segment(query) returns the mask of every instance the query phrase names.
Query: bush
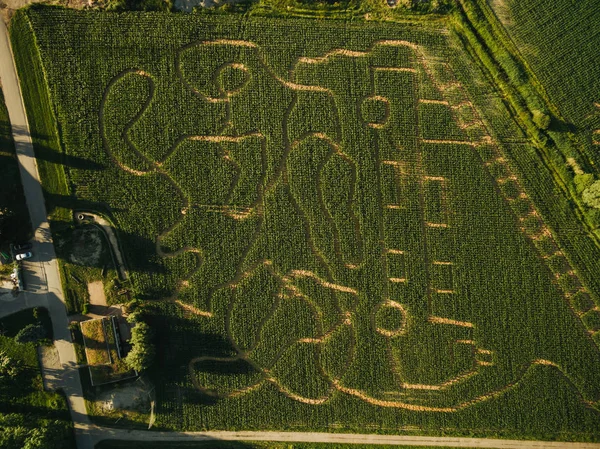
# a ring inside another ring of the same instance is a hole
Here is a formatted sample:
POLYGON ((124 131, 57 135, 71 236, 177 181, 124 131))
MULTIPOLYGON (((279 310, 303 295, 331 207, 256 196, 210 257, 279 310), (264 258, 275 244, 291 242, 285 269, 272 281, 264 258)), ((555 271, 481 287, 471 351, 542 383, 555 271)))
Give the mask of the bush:
POLYGON ((533 113, 533 121, 540 129, 544 130, 548 129, 549 126, 551 122, 551 117, 547 114, 539 110, 534 110, 533 113))
POLYGON ((600 181, 595 181, 591 186, 584 190, 582 194, 582 198, 585 204, 593 208, 600 209, 600 181))
POLYGON ((128 323, 133 324, 135 324, 141 321, 142 321, 142 317, 140 313, 141 312, 135 311, 137 312, 133 312, 128 315, 127 318, 128 323))
POLYGON ((15 379, 21 371, 21 365, 19 361, 13 359, 7 355, 4 351, 0 351, 0 381, 7 379, 15 379))
POLYGON ((132 314, 138 312, 143 309, 144 305, 143 301, 137 298, 133 298, 130 302, 126 304, 126 309, 127 313, 132 314))
POLYGON ((19 343, 37 342, 48 337, 46 330, 41 324, 30 324, 25 327, 19 331, 15 337, 15 341, 19 343))
POLYGON ((580 194, 590 187, 594 182, 594 175, 587 173, 579 174, 574 177, 574 181, 576 188, 577 192, 580 194))

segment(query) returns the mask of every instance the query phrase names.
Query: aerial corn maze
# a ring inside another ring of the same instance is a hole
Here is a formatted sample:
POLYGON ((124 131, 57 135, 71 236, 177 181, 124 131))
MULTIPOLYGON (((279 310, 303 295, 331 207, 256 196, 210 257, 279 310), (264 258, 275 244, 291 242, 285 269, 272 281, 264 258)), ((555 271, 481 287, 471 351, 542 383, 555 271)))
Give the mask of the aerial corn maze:
POLYGON ((86 210, 102 214, 114 224, 135 291, 153 311, 152 325, 157 333, 158 356, 152 373, 157 395, 157 426, 173 429, 284 429, 555 438, 600 439, 600 262, 598 246, 585 233, 576 209, 569 209, 557 182, 484 67, 467 48, 468 40, 445 21, 417 17, 397 23, 274 18, 231 15, 111 14, 42 8, 18 12, 11 25, 21 67, 37 67, 38 107, 51 112, 55 126, 46 137, 64 153, 64 165, 41 164, 42 175, 49 179, 60 169, 65 185, 46 183, 47 200, 66 221, 73 211, 86 210))

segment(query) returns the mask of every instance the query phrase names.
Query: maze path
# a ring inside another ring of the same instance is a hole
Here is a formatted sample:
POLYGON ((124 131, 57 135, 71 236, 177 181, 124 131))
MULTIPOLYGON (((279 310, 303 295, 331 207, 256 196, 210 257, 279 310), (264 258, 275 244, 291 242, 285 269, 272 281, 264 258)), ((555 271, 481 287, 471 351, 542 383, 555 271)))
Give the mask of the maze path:
MULTIPOLYGON (((473 324, 434 314, 432 310, 432 294, 440 294, 446 296, 454 296, 455 292, 451 285, 435 285, 427 271, 440 267, 448 270, 452 269, 452 261, 431 261, 428 255, 429 239, 434 238, 428 235, 427 228, 432 228, 447 232, 450 225, 448 221, 447 178, 440 176, 432 176, 423 169, 422 156, 419 149, 420 145, 464 145, 473 147, 485 143, 450 139, 428 139, 420 138, 416 146, 416 160, 411 163, 400 155, 398 159, 381 161, 382 171, 386 166, 395 168, 397 181, 400 185, 407 178, 418 187, 418 201, 421 214, 420 221, 422 228, 422 248, 418 257, 424 257, 427 283, 426 292, 427 314, 427 323, 441 326, 473 329, 473 324), (431 189, 436 194, 428 194, 431 189)), ((402 390, 394 393, 407 396, 409 390, 442 391, 451 386, 457 385, 470 379, 478 373, 479 368, 493 365, 491 351, 477 348, 473 340, 454 340, 455 344, 473 346, 473 354, 485 354, 489 356, 481 363, 475 358, 474 367, 465 373, 438 384, 414 384, 406 382, 400 382, 399 386, 402 390)), ((389 202, 384 206, 392 213, 401 213, 408 208, 401 195, 396 201, 389 202)), ((396 285, 409 285, 410 278, 388 274, 389 292, 396 285)), ((404 334, 406 330, 403 326, 396 330, 377 328, 378 332, 388 337, 393 338, 404 334)), ((396 255, 404 257, 407 253, 406 248, 388 246, 383 250, 386 255, 396 255)), ((448 100, 439 100, 418 98, 415 103, 449 106, 448 100)), ((398 378, 402 378, 391 346, 388 342, 388 356, 398 378)), ((388 401, 376 402, 381 399, 376 399, 372 402, 382 406, 400 407, 397 401, 388 401)), ((404 308, 401 303, 397 303, 397 307, 402 309, 404 314, 410 314, 404 308)), ((348 392, 358 396, 359 392, 348 388, 348 392)), ((381 305, 388 305, 396 301, 387 300, 381 305)), ((422 65, 425 58, 421 58, 422 65)), ((387 392, 388 396, 394 392, 387 392)), ((416 128, 420 127, 417 121, 416 128)), ((406 399, 411 399, 410 394, 406 399)))
MULTIPOLYGON (((335 379, 331 381, 332 389, 360 398, 374 405, 422 411, 452 412, 502 393, 512 385, 490 394, 484 395, 453 407, 433 407, 421 406, 399 401, 386 401, 371 396, 363 391, 344 386, 340 380, 335 379)), ((448 387, 467 380, 474 376, 478 368, 492 365, 491 357, 482 357, 492 355, 491 351, 475 347, 474 340, 455 340, 456 343, 473 346, 475 351, 482 359, 478 359, 475 371, 464 374, 441 384, 433 385, 405 383, 401 385, 404 389, 442 391, 448 387)), ((323 279, 308 270, 294 270, 286 275, 276 273, 293 297, 303 295, 295 289, 290 280, 302 277, 316 278, 322 287, 347 293, 357 294, 357 290, 339 284, 330 279, 323 279)), ((455 295, 454 289, 436 288, 429 283, 427 287, 429 308, 428 322, 435 325, 459 327, 473 329, 473 323, 431 314, 431 294, 455 295)), ((291 399, 309 404, 322 404, 328 400, 329 396, 318 398, 306 398, 285 387, 266 369, 255 366, 256 369, 264 374, 262 380, 274 384, 280 392, 291 399)), ((348 326, 352 321, 352 312, 342 317, 335 328, 326 331, 320 330, 318 337, 298 339, 298 343, 319 345, 327 341, 339 326, 348 326)), ((480 141, 421 139, 421 144, 444 145, 464 145, 476 148, 494 143, 488 134, 480 141)), ((177 222, 157 238, 157 252, 164 257, 174 257, 184 252, 192 252, 197 253, 199 267, 201 262, 198 248, 184 247, 175 252, 165 253, 160 245, 161 238, 171 232, 181 222, 177 222)), ((421 210, 424 210, 423 186, 427 181, 445 182, 445 178, 425 175, 418 161, 416 173, 411 174, 420 186, 420 193, 421 210)), ((217 206, 192 204, 187 197, 186 202, 182 208, 182 217, 193 207, 205 208, 210 213, 233 214, 234 206, 217 206)), ((281 180, 284 184, 288 184, 285 161, 293 144, 288 144, 278 171, 261 194, 273 187, 281 180)), ((162 162, 155 162, 149 171, 136 170, 115 159, 121 168, 135 176, 143 176, 153 171, 168 175, 164 170, 162 162)), ((307 58, 301 62, 315 64, 330 56, 361 57, 367 56, 369 52, 349 52, 345 50, 339 50, 320 58, 307 58)), ((442 221, 432 222, 422 220, 425 255, 427 255, 427 228, 449 229, 450 224, 442 221)), ((240 137, 208 136, 186 136, 186 139, 212 142, 239 141, 240 137)), ((329 92, 317 86, 305 86, 277 79, 285 86, 293 90, 312 90, 322 92, 329 92)), ((256 48, 255 44, 224 40, 210 42, 216 45, 237 45, 249 48, 256 48)), ((404 170, 404 161, 387 161, 381 162, 398 170, 400 176, 408 175, 404 170)), ((228 397, 249 393, 259 387, 259 383, 232 392, 228 397)), ((435 104, 453 107, 452 100, 425 100, 420 101, 425 104, 435 104)), ((416 73, 416 69, 408 68, 375 68, 383 71, 416 73)), ((388 281, 392 284, 405 284, 410 281, 405 277, 388 276, 388 281)), ((418 51, 416 45, 397 41, 384 41, 377 44, 392 45, 405 45, 418 51)), ((386 298, 385 305, 405 312, 402 304, 386 298)), ((228 286, 233 287, 249 271, 243 271, 240 264, 235 280, 228 286)), ((387 248, 384 253, 405 256, 405 250, 401 248, 387 248)), ((426 266, 453 266, 449 261, 426 261, 426 266)), ((378 330, 389 337, 397 337, 405 330, 402 326, 398 331, 378 330)), ((518 179, 512 175, 506 178, 498 178, 498 184, 506 183, 510 181, 518 184, 518 179)), ((208 359, 197 358, 190 363, 190 374, 195 378, 194 364, 208 359)), ((463 88, 458 82, 452 82, 442 86, 448 89, 463 88)), ((245 209, 234 218, 241 220, 252 214, 245 209)), ((387 204, 388 209, 403 210, 404 204, 387 204)), ((132 69, 126 72, 149 78, 147 73, 132 69)), ((530 218, 540 219, 536 211, 522 217, 523 221, 530 218)), ((200 315, 212 313, 193 308, 187 308, 192 312, 200 315)), ((315 254, 319 253, 307 228, 307 237, 311 242, 315 254)), ((498 156, 494 162, 508 165, 502 156, 498 156)), ((528 199, 522 188, 518 193, 517 198, 528 199)), ((483 123, 469 122, 469 127, 484 126, 483 123)), ((214 98, 210 101, 226 102, 229 98, 214 98)), ((466 101, 458 103, 463 107, 473 106, 466 101)), ((567 275, 575 276, 574 270, 568 270, 567 275)), ((300 212, 301 206, 295 202, 294 207, 300 212)), ((129 141, 133 153, 138 150, 129 141)), ((171 180, 181 193, 181 188, 175 181, 171 180)), ((229 362, 235 359, 228 358, 220 361, 229 362)), ((549 364, 543 362, 534 361, 533 364, 549 364)), ((232 159, 225 153, 223 159, 232 159)), ((143 114, 143 107, 136 118, 143 114)), ((198 389, 204 388, 197 382, 198 389)), ((242 355, 245 361, 252 362, 242 355)), ((181 284, 185 287, 185 278, 181 284)), ((378 125, 376 129, 384 129, 378 125)), ((261 211, 257 209, 259 216, 261 211)))
MULTIPOLYGON (((590 293, 586 288, 576 271, 560 249, 551 231, 543 221, 533 202, 529 198, 516 172, 508 162, 501 146, 492 138, 490 129, 484 122, 472 103, 468 99, 468 95, 463 85, 457 81, 451 81, 445 84, 438 86, 442 95, 455 113, 455 117, 459 125, 465 124, 460 113, 461 108, 469 108, 469 116, 475 117, 474 121, 468 122, 468 127, 477 128, 483 137, 481 142, 469 144, 475 148, 484 147, 489 151, 480 153, 484 165, 500 187, 499 191, 509 203, 514 214, 521 224, 520 229, 533 243, 542 259, 546 260, 553 255, 560 256, 568 267, 565 271, 557 271, 552 264, 545 263, 553 273, 556 280, 561 279, 567 282, 556 282, 571 310, 581 319, 582 313, 574 307, 572 299, 578 294, 590 297, 590 293), (501 187, 510 183, 514 191, 509 194, 501 187), (517 206, 516 201, 527 203, 527 208, 517 206), (490 168, 499 166, 503 169, 492 172, 490 168), (571 289, 563 287, 566 283, 572 285, 571 289), (502 172, 507 173, 506 176, 493 174, 502 172), (528 213, 522 210, 528 208, 528 213), (544 245, 540 244, 544 240, 544 245)), ((445 71, 445 75, 455 78, 452 68, 446 63, 442 63, 440 69, 445 71)), ((431 80, 435 83, 434 68, 424 65, 431 80)), ((596 334, 596 330, 588 327, 590 335, 596 334)), ((600 348, 597 337, 593 342, 600 348)), ((582 326, 587 327, 585 322, 581 320, 582 326)))

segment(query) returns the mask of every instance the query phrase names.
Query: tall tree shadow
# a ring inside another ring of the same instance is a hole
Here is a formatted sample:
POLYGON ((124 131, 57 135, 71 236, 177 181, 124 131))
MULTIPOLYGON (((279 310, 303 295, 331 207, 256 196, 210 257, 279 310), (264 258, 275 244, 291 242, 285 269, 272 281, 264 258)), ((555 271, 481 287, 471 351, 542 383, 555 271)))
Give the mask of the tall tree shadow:
MULTIPOLYGON (((197 389, 189 382, 182 386, 181 381, 189 376, 189 363, 194 358, 204 357, 217 359, 222 358, 233 358, 237 356, 237 352, 228 339, 221 335, 207 330, 202 318, 193 316, 187 317, 182 316, 182 311, 177 304, 171 303, 158 302, 153 304, 149 318, 150 325, 155 330, 157 351, 156 362, 152 374, 155 385, 177 385, 177 394, 184 398, 186 402, 199 403, 206 405, 213 405, 220 399, 216 396, 206 393, 197 389)), ((257 373, 256 369, 248 362, 239 359, 234 362, 225 362, 217 360, 211 360, 195 366, 196 371, 217 374, 225 376, 257 373)), ((161 388, 159 394, 167 396, 172 393, 169 388, 161 388)))

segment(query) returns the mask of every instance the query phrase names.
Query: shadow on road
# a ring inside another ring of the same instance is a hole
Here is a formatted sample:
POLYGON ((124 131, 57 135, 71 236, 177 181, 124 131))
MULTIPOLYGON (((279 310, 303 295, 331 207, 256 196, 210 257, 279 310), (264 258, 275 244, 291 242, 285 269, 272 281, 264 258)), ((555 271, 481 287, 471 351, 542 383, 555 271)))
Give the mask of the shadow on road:
MULTIPOLYGON (((69 167, 88 170, 93 170, 97 171, 107 168, 103 165, 91 160, 58 152, 54 149, 41 143, 41 142, 50 140, 49 136, 42 135, 31 132, 31 139, 35 142, 34 149, 36 158, 42 160, 69 167)), ((13 136, 17 137, 17 139, 21 136, 26 136, 27 130, 22 126, 14 125, 11 127, 13 136)))
POLYGON ((248 443, 233 441, 228 441, 198 436, 192 437, 185 439, 180 437, 178 438, 173 437, 173 441, 127 441, 127 436, 121 432, 109 429, 102 429, 106 431, 102 441, 96 445, 96 449, 256 449, 258 446, 248 443))

